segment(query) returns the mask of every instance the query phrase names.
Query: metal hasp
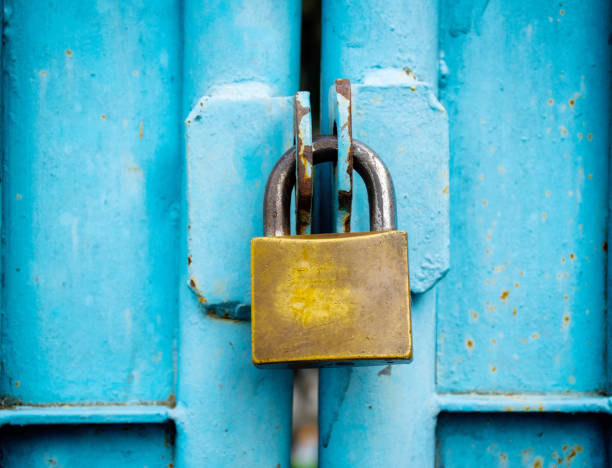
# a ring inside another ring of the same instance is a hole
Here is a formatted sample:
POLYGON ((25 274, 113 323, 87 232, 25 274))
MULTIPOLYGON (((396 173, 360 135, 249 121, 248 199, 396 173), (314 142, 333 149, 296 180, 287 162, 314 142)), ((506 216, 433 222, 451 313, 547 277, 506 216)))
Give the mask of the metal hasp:
MULTIPOLYGON (((292 188, 295 183, 295 149, 288 150, 275 166, 268 180, 264 200, 264 237, 253 239, 251 244, 252 336, 253 362, 259 366, 294 367, 314 367, 338 365, 372 365, 410 360, 412 355, 407 240, 406 232, 396 230, 395 198, 391 176, 379 157, 363 143, 353 140, 354 167, 366 183, 370 208, 370 232, 290 236, 290 205, 292 188)), ((336 162, 338 141, 334 136, 320 136, 313 140, 313 163, 336 162)))
POLYGON ((296 230, 297 234, 310 234, 312 221, 313 188, 314 177, 312 147, 312 121, 310 103, 310 93, 301 91, 295 94, 294 103, 294 124, 296 168, 295 172, 296 176, 295 190, 296 208, 296 230))

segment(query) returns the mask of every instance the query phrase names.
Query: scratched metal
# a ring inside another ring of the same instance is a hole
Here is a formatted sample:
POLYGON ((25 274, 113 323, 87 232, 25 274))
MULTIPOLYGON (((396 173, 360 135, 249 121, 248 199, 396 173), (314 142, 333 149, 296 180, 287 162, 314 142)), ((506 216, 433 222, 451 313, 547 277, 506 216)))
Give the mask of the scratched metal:
POLYGON ((349 79, 337 79, 331 88, 329 94, 330 107, 329 130, 330 135, 336 133, 338 140, 338 156, 334 172, 334 193, 332 197, 336 232, 351 232, 351 211, 353 195, 353 167, 352 138, 351 85, 349 79))
POLYGON ((311 234, 313 198, 314 167, 313 162, 312 135, 312 121, 309 92, 300 91, 295 94, 294 103, 294 127, 296 154, 296 173, 295 196, 296 220, 296 234, 311 234))
POLYGON ((485 8, 475 2, 461 7, 450 1, 445 4, 441 45, 445 59, 445 84, 440 93, 451 118, 451 269, 438 295, 438 387, 441 391, 603 393, 607 388, 606 365, 606 276, 608 196, 608 156, 610 132, 610 3, 594 0, 589 2, 571 1, 558 4, 489 1, 485 8))
POLYGON ((472 467, 518 467, 531 468, 574 467, 608 468, 610 461, 606 448, 609 442, 603 420, 583 415, 506 415, 476 414, 464 415, 442 414, 439 419, 437 434, 438 441, 436 459, 436 466, 447 468, 472 467))

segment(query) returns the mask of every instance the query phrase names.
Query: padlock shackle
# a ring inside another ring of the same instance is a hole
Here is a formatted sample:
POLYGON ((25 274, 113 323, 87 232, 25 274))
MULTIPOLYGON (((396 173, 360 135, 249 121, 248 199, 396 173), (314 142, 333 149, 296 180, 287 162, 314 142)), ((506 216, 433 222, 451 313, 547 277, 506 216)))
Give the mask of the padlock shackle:
MULTIPOLYGON (((396 229, 396 210, 394 189, 390 173, 376 153, 366 145, 357 140, 352 140, 352 147, 354 168, 364 181, 368 194, 370 225, 370 231, 383 231, 396 229)), ((286 152, 279 160, 273 169, 268 179, 264 197, 264 236, 273 236, 290 235, 290 224, 291 196, 295 182, 296 162, 294 146, 286 152)), ((313 138, 313 165, 325 162, 336 162, 338 145, 336 136, 320 135, 313 138)))

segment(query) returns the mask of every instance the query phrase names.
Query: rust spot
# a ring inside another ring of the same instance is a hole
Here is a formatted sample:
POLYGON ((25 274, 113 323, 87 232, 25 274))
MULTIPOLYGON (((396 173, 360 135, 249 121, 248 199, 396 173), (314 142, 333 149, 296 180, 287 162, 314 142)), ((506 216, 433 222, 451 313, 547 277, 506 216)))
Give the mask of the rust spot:
POLYGON ((567 443, 566 445, 563 445, 562 449, 564 450, 562 451, 567 451, 568 447, 567 443))
POLYGON ((188 266, 191 265, 192 261, 192 256, 190 255, 189 254, 187 260, 188 266))
POLYGON ((564 257, 563 256, 561 260, 563 263, 566 262, 566 258, 564 257))
POLYGON ((590 133, 587 134, 587 139, 588 141, 592 141, 593 139, 593 135, 590 133))
POLYGON ((539 334, 537 333, 533 333, 532 336, 533 339, 537 339, 539 338, 539 334))
POLYGON ((106 114, 102 114, 101 117, 104 121, 106 118, 106 114))
POLYGON ((508 295, 509 297, 510 291, 503 291, 500 297, 503 300, 507 299, 508 295))
POLYGON ((143 121, 140 121, 139 126, 139 138, 142 139, 143 137, 143 121))
POLYGON ((471 339, 467 339, 469 340, 466 340, 466 344, 469 349, 472 349, 474 345, 474 343, 471 339))
POLYGON ((548 105, 552 106, 554 104, 554 100, 551 98, 549 98, 547 102, 548 104, 548 105))
POLYGON ((566 295, 564 295, 564 300, 568 301, 566 300, 568 300, 568 296, 566 295))
POLYGON ((503 453, 500 453, 500 457, 503 462, 505 462, 507 459, 507 455, 503 453))
POLYGON ((20 387, 20 381, 15 381, 15 387, 20 387))
POLYGON ((485 200, 482 201, 483 206, 486 206, 487 205, 487 201, 485 200))
POLYGON ((173 468, 174 466, 175 465, 171 462, 169 463, 168 464, 168 468, 173 468))
POLYGON ((297 234, 304 234, 311 223, 312 219, 313 181, 313 153, 312 146, 305 144, 302 133, 300 130, 300 124, 303 118, 309 115, 311 111, 310 108, 302 106, 297 97, 297 92, 294 99, 294 133, 296 137, 295 143, 296 151, 296 205, 297 209, 296 230, 297 234))
POLYGON ((197 285, 194 279, 192 278, 191 277, 190 282, 191 287, 196 288, 197 288, 197 285))
POLYGON ((166 401, 167 401, 167 405, 171 407, 175 407, 176 405, 176 395, 173 393, 169 395, 166 401))
POLYGON ((607 241, 604 241, 602 245, 602 250, 605 252, 609 251, 608 250, 608 245, 607 241))
POLYGON ((570 99, 569 101, 569 105, 573 107, 575 103, 574 99, 570 99))
POLYGON ((565 327, 566 326, 568 325, 570 321, 570 317, 567 315, 565 315, 563 319, 565 327))
POLYGON ((495 366, 494 365, 491 369, 491 372, 494 373, 497 371, 497 367, 495 366))
POLYGON ((391 374, 391 365, 387 365, 384 369, 380 370, 377 374, 379 377, 384 375, 386 376, 390 376, 391 374))
POLYGON ((539 457, 538 459, 536 459, 534 463, 533 468, 542 468, 542 461, 539 457))
POLYGON ((515 284, 514 282, 514 287, 517 288, 519 287, 519 283, 517 281, 515 284))
POLYGON ((570 253, 570 259, 574 260, 575 259, 575 255, 574 253, 570 253))
POLYGON ((442 193, 447 194, 449 193, 449 187, 448 185, 443 189, 442 193))
POLYGON ((66 52, 66 55, 70 57, 71 55, 72 57, 73 53, 70 49, 66 49, 65 54, 66 52))
POLYGON ((588 179, 590 179, 590 181, 593 177, 593 175, 592 174, 588 174, 588 179))
POLYGON ((517 314, 517 310, 515 307, 513 310, 513 316, 516 316, 517 314))

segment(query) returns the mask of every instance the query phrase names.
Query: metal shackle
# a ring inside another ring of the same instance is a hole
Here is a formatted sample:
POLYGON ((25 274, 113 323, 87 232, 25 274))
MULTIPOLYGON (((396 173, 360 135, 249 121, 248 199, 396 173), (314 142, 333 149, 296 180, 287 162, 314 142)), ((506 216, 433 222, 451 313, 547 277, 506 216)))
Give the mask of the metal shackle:
MULTIPOLYGON (((383 231, 396 229, 396 211, 394 190, 391 175, 377 154, 367 146, 357 140, 352 140, 352 147, 354 168, 364 181, 368 194, 370 227, 370 231, 383 231)), ((273 169, 268 179, 264 197, 264 236, 277 236, 290 235, 290 223, 291 197, 296 177, 296 165, 295 148, 291 148, 281 157, 273 169)), ((336 162, 338 144, 336 136, 322 135, 313 138, 313 165, 325 162, 336 162)))

